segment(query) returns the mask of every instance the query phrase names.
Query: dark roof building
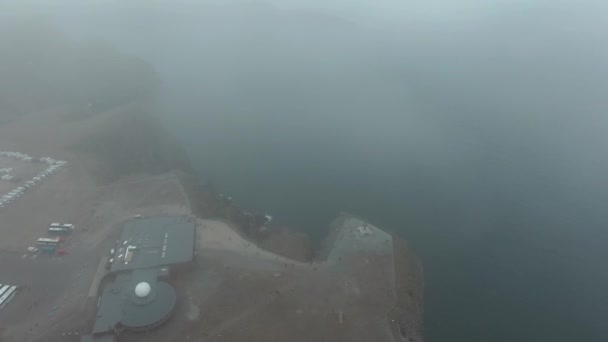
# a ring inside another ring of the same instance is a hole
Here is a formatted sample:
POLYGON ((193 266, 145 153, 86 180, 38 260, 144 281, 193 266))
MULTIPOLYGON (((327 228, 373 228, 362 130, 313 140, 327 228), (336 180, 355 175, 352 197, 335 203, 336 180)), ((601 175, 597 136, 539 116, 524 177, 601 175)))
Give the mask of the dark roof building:
POLYGON ((163 217, 135 219, 126 223, 115 250, 114 261, 109 275, 114 277, 113 281, 103 288, 98 304, 97 314, 91 335, 83 336, 82 341, 111 341, 114 336, 124 330, 143 331, 155 328, 169 319, 177 304, 177 295, 173 286, 162 280, 168 277, 169 267, 191 262, 194 256, 195 226, 183 217, 163 217))
POLYGON ((170 284, 158 280, 156 269, 146 269, 118 274, 114 282, 104 288, 99 304, 97 316, 93 329, 93 334, 125 329, 137 331, 149 330, 165 322, 171 315, 175 307, 177 300, 175 289, 170 284))
POLYGON ((191 262, 193 258, 194 240, 194 224, 187 221, 184 217, 174 216, 163 216, 163 217, 135 219, 126 223, 120 238, 115 255, 114 262, 111 267, 112 272, 155 267, 191 262))

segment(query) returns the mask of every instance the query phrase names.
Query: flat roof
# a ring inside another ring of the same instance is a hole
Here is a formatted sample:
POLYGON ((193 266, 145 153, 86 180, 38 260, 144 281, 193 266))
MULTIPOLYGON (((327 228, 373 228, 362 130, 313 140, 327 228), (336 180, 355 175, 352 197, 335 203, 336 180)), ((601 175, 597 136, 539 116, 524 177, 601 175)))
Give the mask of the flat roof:
POLYGON ((151 268, 193 261, 195 224, 188 221, 186 217, 180 216, 163 216, 157 217, 133 219, 125 224, 120 239, 117 244, 111 271, 122 271, 136 269, 151 268))
POLYGON ((109 332, 113 332, 115 327, 122 327, 135 330, 152 327, 163 322, 172 314, 178 299, 174 288, 168 283, 157 280, 159 270, 153 269, 142 269, 118 274, 113 282, 104 288, 99 304, 97 314, 92 333, 97 334, 109 332), (150 293, 145 297, 138 297, 135 293, 136 286, 144 281, 150 285, 150 293))

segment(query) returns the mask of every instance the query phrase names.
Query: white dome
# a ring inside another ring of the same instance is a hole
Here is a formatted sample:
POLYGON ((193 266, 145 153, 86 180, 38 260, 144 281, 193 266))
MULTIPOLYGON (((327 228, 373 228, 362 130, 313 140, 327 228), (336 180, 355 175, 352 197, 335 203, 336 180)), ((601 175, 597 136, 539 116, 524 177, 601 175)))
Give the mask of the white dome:
POLYGON ((135 292, 136 296, 142 298, 148 296, 150 293, 151 289, 150 285, 146 282, 140 282, 142 283, 138 283, 135 288, 135 292))

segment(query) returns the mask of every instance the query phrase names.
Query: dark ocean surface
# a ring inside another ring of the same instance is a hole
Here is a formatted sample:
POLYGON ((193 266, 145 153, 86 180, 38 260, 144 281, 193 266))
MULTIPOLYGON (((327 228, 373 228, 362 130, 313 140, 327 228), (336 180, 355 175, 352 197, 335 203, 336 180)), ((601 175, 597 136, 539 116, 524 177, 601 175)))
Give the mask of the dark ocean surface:
MULTIPOLYGON (((365 145, 373 145, 376 132, 354 146, 345 141, 335 141, 335 135, 345 128, 338 122, 319 129, 317 121, 304 123, 297 129, 284 127, 294 122, 287 119, 249 117, 249 121, 203 118, 186 117, 176 130, 204 179, 211 179, 241 207, 273 214, 275 222, 306 232, 315 240, 322 238, 331 219, 342 210, 367 218, 371 222, 408 240, 422 260, 425 271, 425 335, 429 341, 601 341, 607 332, 602 318, 608 312, 605 292, 606 272, 600 260, 606 260, 604 216, 601 212, 598 194, 579 194, 578 199, 559 195, 563 185, 540 155, 537 162, 523 149, 518 152, 506 151, 493 155, 469 156, 467 161, 437 166, 434 160, 421 161, 415 150, 397 145, 394 150, 366 149, 365 145)), ((461 142, 452 140, 443 146, 446 150, 461 142)))

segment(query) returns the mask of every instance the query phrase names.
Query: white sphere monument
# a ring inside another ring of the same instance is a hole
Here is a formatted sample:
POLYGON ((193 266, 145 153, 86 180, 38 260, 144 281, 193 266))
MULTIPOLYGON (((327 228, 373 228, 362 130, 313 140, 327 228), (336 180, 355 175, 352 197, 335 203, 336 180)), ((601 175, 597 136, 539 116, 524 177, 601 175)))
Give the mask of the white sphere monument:
POLYGON ((140 298, 143 298, 149 295, 151 291, 151 287, 150 287, 149 283, 145 282, 141 282, 137 284, 135 288, 135 295, 140 298))

